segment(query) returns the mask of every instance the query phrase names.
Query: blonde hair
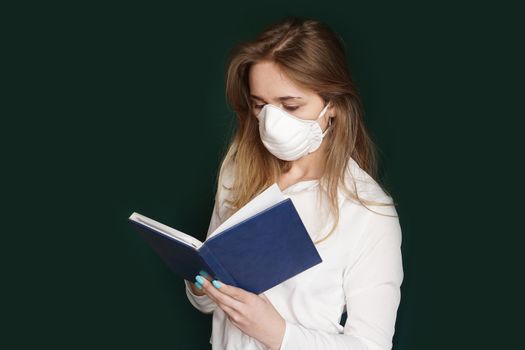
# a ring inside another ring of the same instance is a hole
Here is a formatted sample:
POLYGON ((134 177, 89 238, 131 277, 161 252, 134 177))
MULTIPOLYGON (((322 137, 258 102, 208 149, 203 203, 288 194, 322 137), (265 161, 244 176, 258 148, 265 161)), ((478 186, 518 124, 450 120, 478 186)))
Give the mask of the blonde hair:
MULTIPOLYGON (((349 165, 351 158, 372 178, 377 182, 377 153, 376 148, 365 127, 362 110, 362 103, 349 71, 342 41, 327 25, 314 20, 297 17, 287 17, 269 26, 253 40, 239 43, 230 52, 225 80, 226 99, 236 114, 237 128, 229 141, 226 153, 220 164, 217 181, 217 199, 222 186, 225 167, 230 166, 234 180, 230 187, 223 187, 231 192, 231 198, 225 200, 233 210, 232 214, 269 186, 278 181, 280 175, 288 171, 291 163, 275 157, 265 148, 260 139, 257 119, 253 117, 248 80, 249 69, 253 64, 263 61, 273 61, 287 77, 300 86, 313 90, 326 101, 332 101, 336 117, 332 121, 331 131, 326 135, 323 142, 327 142, 325 170, 320 182, 322 191, 329 199, 330 211, 336 220, 328 235, 313 243, 317 244, 327 239, 335 230, 339 221, 338 188, 342 189, 348 198, 356 200, 363 205, 396 206, 393 202, 384 203, 360 198, 354 181, 353 191, 345 184, 345 171, 349 165)), ((386 189, 382 188, 385 193, 391 198, 386 189)))

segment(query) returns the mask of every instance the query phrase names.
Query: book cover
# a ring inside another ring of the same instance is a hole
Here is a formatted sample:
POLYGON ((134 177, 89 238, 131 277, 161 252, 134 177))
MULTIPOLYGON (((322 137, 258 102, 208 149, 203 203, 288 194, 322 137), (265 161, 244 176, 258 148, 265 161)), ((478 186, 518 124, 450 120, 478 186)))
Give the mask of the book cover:
POLYGON ((128 220, 136 227, 141 235, 172 271, 192 283, 199 271, 204 270, 213 278, 228 284, 259 294, 323 261, 322 260, 291 199, 283 196, 277 184, 273 184, 235 213, 223 223, 202 242, 191 236, 138 213, 133 213, 128 220))

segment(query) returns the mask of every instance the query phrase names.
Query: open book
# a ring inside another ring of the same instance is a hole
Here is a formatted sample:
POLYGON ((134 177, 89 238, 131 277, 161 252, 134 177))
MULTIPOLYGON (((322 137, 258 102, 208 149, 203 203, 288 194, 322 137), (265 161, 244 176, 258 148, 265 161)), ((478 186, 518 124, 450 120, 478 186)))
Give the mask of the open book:
POLYGON ((282 282, 322 262, 321 258, 302 221, 291 199, 284 196, 276 183, 274 183, 231 216, 212 232, 204 242, 175 229, 135 212, 129 217, 129 221, 136 227, 141 235, 173 272, 192 283, 198 273, 202 270, 221 282, 241 288, 256 294, 260 294, 282 282))

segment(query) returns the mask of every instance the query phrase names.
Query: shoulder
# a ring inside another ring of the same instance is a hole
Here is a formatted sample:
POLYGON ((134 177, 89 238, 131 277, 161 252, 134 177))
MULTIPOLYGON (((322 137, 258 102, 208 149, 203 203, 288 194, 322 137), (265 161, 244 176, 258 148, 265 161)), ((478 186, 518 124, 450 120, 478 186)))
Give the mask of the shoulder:
POLYGON ((217 186, 218 184, 217 192, 224 191, 224 194, 230 193, 234 183, 235 177, 235 172, 234 165, 233 161, 222 162, 218 173, 217 186))
POLYGON ((347 215, 351 217, 359 216, 360 217, 357 221, 361 223, 360 227, 361 243, 367 246, 372 246, 385 239, 394 241, 399 244, 401 243, 401 229, 398 214, 392 197, 386 193, 383 189, 366 171, 362 169, 354 159, 350 158, 345 177, 346 186, 350 191, 355 192, 355 188, 360 198, 380 203, 378 204, 369 204, 365 202, 366 208, 356 200, 350 198, 346 198, 343 207, 341 215, 347 215))
POLYGON ((218 172, 216 184, 217 186, 215 197, 215 201, 218 208, 219 217, 224 221, 233 207, 226 201, 232 199, 232 188, 234 181, 234 166, 232 162, 222 162, 220 168, 218 172))
MULTIPOLYGON (((362 199, 387 204, 393 204, 393 198, 385 192, 379 183, 375 180, 363 169, 359 165, 353 158, 350 158, 346 169, 344 178, 346 187, 353 193, 357 192, 358 196, 362 199)), ((381 212, 390 215, 397 215, 397 213, 387 208, 394 208, 393 206, 371 205, 366 205, 375 210, 385 208, 381 212)))

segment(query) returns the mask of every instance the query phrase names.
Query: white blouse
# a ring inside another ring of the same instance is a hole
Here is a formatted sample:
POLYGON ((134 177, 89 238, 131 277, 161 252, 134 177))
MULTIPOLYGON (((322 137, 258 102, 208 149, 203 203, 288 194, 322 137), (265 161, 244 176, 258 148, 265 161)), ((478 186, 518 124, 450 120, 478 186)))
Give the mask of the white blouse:
MULTIPOLYGON (((404 276, 403 272, 401 250, 401 230, 398 217, 386 216, 371 212, 356 201, 344 198, 339 193, 340 216, 338 227, 329 238, 316 245, 323 262, 299 274, 264 292, 279 313, 286 321, 286 329, 280 350, 338 349, 359 350, 391 350, 397 312, 401 297, 400 288, 404 276), (340 324, 343 311, 347 311, 347 319, 343 328, 340 324)), ((294 184, 282 191, 286 198, 291 198, 313 241, 325 236, 332 227, 332 220, 326 221, 329 206, 325 196, 320 196, 319 180, 305 180, 294 184)), ((244 333, 229 321, 227 314, 206 295, 198 296, 192 293, 188 281, 184 280, 188 299, 195 308, 204 313, 213 313, 212 333, 210 339, 213 349, 269 349, 264 344, 244 333)), ((360 197, 373 200, 392 203, 392 199, 379 186, 354 160, 350 159, 345 178, 349 187, 353 188, 349 171, 353 174, 360 197)), ((227 218, 228 206, 223 203, 228 191, 222 189, 217 194, 207 236, 227 218)), ((389 215, 398 215, 394 206, 367 206, 372 210, 389 215)), ((225 169, 224 182, 228 187, 233 179, 230 171, 225 169)))

